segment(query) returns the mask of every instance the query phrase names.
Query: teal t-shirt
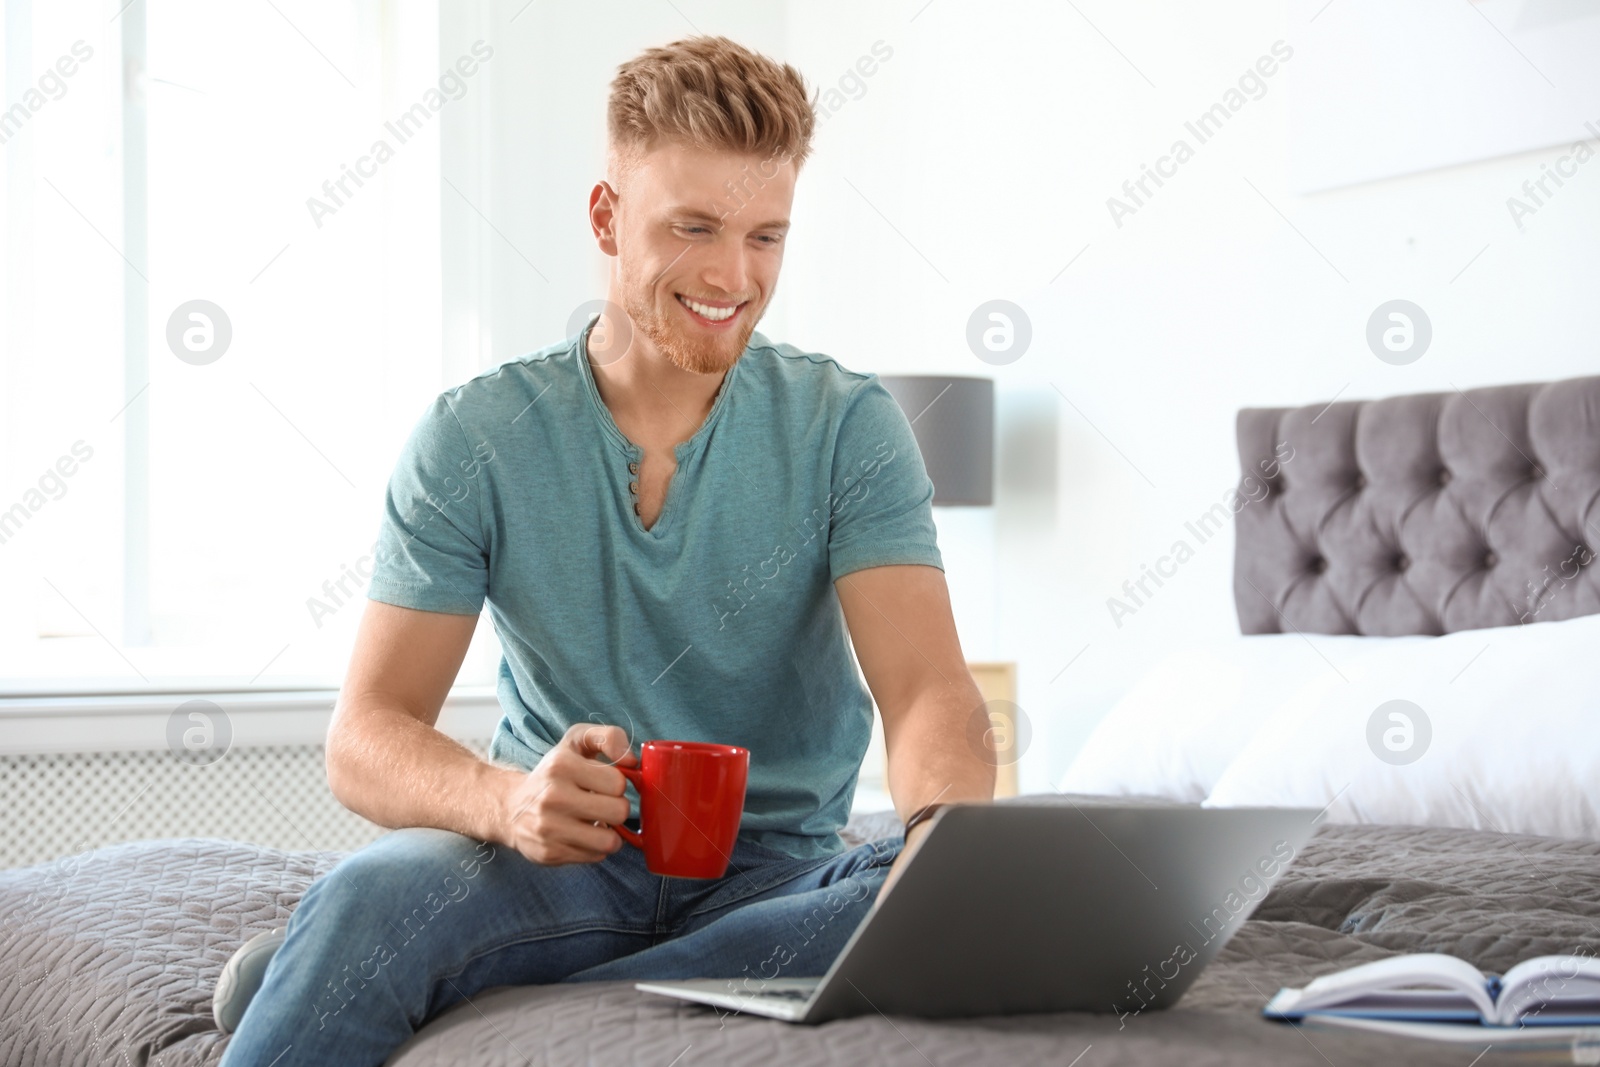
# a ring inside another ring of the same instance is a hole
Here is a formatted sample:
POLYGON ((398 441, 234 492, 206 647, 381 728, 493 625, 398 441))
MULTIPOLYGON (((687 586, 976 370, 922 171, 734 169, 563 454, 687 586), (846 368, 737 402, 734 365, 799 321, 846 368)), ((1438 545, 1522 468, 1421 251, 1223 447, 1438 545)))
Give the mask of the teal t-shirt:
POLYGON ((741 836, 795 857, 810 858, 839 853, 871 727, 872 701, 860 677, 832 582, 856 570, 890 564, 942 565, 931 511, 932 487, 906 416, 874 374, 850 371, 831 358, 768 341, 759 331, 724 378, 704 424, 675 450, 677 461, 662 511, 648 531, 634 509, 636 470, 643 453, 620 432, 597 390, 583 343, 592 322, 579 335, 491 369, 439 395, 413 429, 389 482, 369 598, 413 609, 477 615, 486 600, 502 649, 497 691, 504 714, 490 746, 492 760, 528 769, 575 723, 615 724, 625 729, 635 749, 647 739, 704 741, 744 746, 752 753, 741 836))

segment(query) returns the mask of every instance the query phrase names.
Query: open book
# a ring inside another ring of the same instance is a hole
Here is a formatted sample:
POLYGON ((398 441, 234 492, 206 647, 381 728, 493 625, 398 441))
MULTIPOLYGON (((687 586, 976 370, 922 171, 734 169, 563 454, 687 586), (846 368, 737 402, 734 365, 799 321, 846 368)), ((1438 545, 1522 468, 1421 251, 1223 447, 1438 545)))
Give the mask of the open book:
POLYGON ((1262 1011, 1268 1017, 1293 1020, 1323 1015, 1425 1022, 1453 1022, 1502 1027, 1600 1025, 1600 959, 1573 955, 1542 956, 1519 963, 1501 976, 1488 976, 1463 960, 1448 955, 1428 953, 1401 956, 1365 964, 1317 978, 1302 989, 1282 988, 1262 1011))

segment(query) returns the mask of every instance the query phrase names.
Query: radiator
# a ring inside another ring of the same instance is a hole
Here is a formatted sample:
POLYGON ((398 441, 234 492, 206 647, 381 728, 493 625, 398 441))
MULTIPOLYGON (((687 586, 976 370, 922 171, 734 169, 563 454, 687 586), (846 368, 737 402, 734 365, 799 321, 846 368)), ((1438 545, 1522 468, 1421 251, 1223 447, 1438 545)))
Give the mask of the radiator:
MULTIPOLYGON (((226 838, 285 849, 352 850, 368 843, 386 831, 342 807, 327 788, 323 746, 318 743, 235 749, 216 763, 200 765, 176 761, 168 750, 0 755, 0 868, 32 865, 105 845, 132 840, 194 836, 226 838)), ((463 742, 483 754, 488 739, 463 742)))
MULTIPOLYGON (((213 762, 194 762, 180 757, 192 693, 55 696, 0 696, 0 868, 27 866, 119 842, 176 837, 215 837, 292 850, 353 850, 371 842, 385 831, 342 807, 327 788, 323 747, 336 694, 330 690, 214 694, 209 713, 230 742, 213 762)), ((502 715, 493 687, 457 687, 446 700, 436 727, 483 756, 502 715)), ((857 784, 854 811, 883 811, 893 807, 885 788, 882 724, 875 714, 873 738, 857 784)))

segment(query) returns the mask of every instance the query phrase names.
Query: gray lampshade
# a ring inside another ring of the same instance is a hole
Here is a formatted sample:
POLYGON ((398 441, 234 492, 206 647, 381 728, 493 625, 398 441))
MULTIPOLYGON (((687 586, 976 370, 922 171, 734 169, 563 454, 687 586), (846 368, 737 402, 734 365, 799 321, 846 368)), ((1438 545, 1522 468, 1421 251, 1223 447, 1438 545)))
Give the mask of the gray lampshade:
POLYGON ((989 505, 993 504, 994 406, 993 382, 991 378, 911 375, 879 375, 879 379, 907 415, 935 492, 933 505, 989 505))

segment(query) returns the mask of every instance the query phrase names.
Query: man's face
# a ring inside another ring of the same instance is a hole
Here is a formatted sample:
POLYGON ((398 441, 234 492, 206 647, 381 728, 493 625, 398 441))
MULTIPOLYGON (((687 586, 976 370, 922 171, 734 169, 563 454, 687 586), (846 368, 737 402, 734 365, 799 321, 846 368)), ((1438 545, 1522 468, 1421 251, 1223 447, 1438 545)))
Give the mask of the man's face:
POLYGON ((783 255, 796 178, 793 163, 780 157, 709 152, 668 143, 647 154, 615 205, 616 265, 613 272, 613 300, 621 304, 637 332, 645 336, 676 367, 696 374, 724 373, 739 359, 774 293, 783 255))

